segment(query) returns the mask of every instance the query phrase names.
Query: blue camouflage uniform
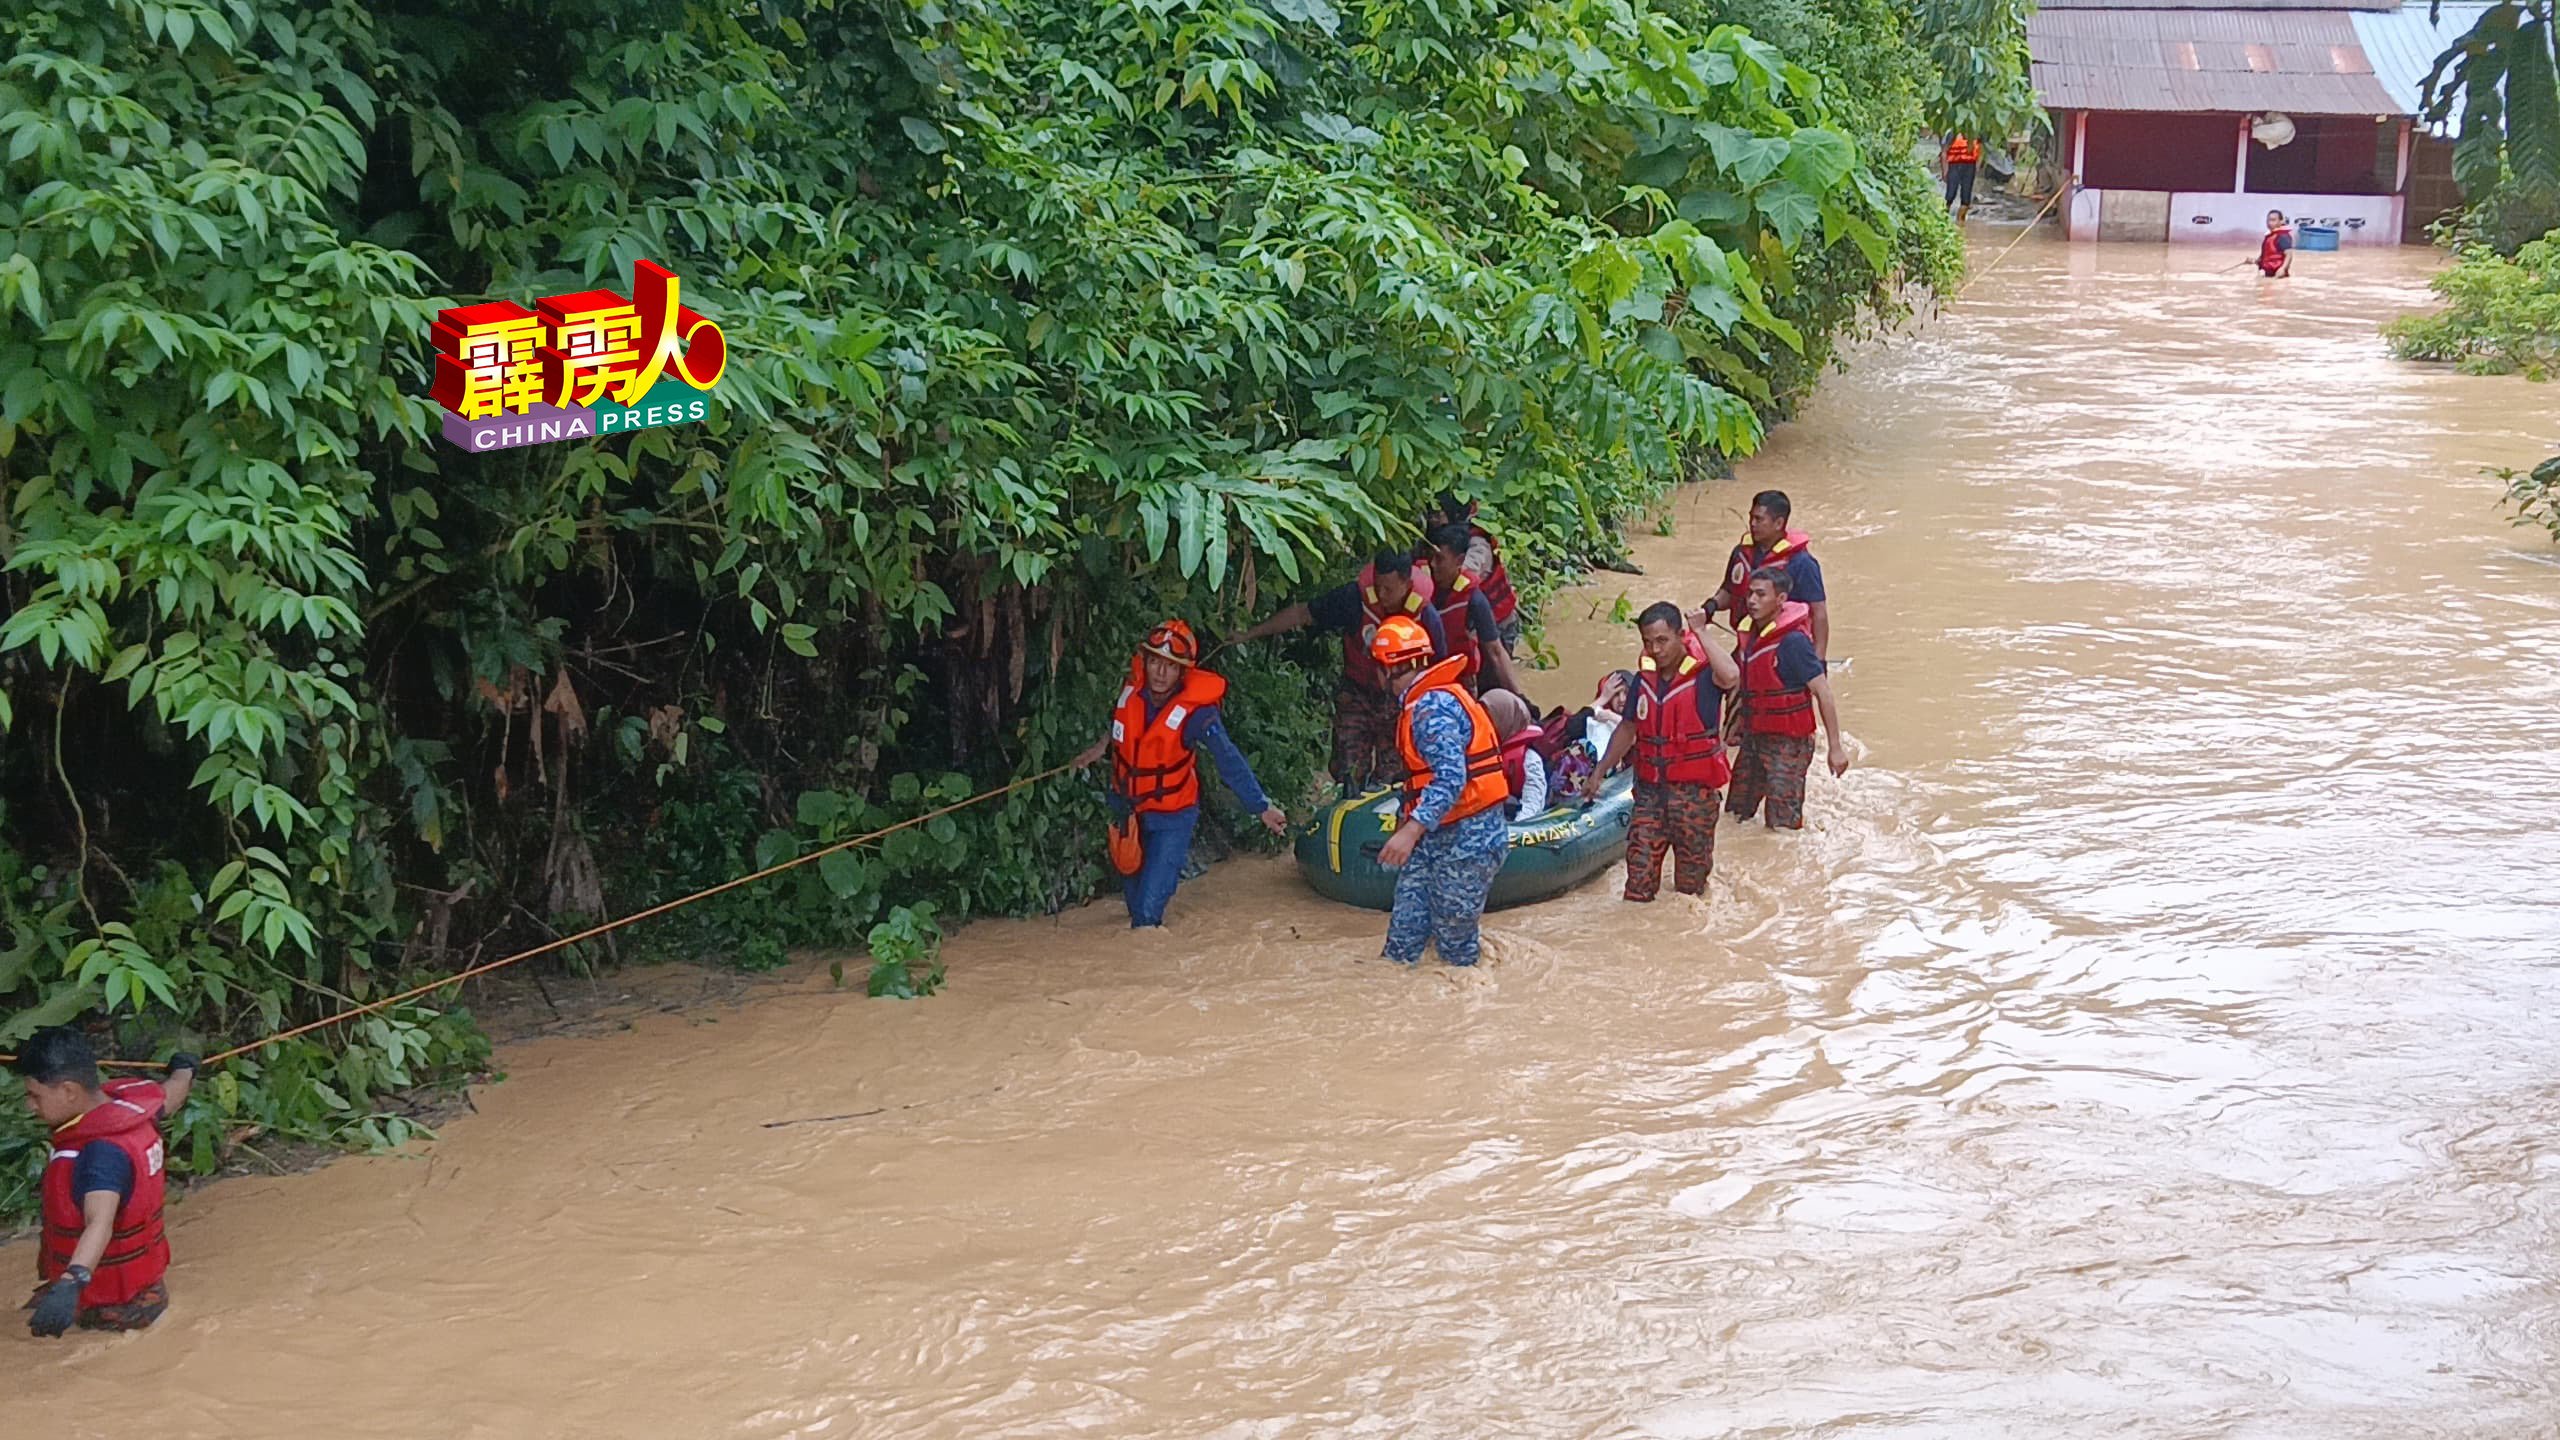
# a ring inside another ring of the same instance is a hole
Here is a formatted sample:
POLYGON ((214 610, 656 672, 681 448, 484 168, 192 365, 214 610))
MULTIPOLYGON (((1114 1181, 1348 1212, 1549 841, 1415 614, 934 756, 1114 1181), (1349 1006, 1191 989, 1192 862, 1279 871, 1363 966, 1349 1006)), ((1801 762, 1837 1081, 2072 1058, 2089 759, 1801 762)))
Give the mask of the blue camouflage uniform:
POLYGON ((1415 965, 1435 939, 1442 959, 1453 966, 1471 966, 1479 960, 1481 947, 1479 925, 1490 887, 1508 854, 1508 825, 1499 805, 1447 826, 1440 823, 1460 797, 1467 773, 1467 744, 1473 729, 1460 702, 1443 690, 1424 694, 1412 707, 1413 742, 1435 776, 1416 804, 1411 817, 1427 829, 1398 877, 1384 954, 1388 960, 1415 965))

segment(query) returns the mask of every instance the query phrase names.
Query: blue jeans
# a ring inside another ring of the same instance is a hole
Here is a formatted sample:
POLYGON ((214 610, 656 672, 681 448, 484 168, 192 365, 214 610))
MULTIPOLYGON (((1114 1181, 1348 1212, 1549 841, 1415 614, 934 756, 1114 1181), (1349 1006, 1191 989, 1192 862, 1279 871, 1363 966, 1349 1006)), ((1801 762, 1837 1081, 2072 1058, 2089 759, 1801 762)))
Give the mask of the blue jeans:
POLYGON ((1199 816, 1197 805, 1173 812, 1142 812, 1138 818, 1143 857, 1139 873, 1124 880, 1124 895, 1133 928, 1162 926, 1165 911, 1178 888, 1199 816))

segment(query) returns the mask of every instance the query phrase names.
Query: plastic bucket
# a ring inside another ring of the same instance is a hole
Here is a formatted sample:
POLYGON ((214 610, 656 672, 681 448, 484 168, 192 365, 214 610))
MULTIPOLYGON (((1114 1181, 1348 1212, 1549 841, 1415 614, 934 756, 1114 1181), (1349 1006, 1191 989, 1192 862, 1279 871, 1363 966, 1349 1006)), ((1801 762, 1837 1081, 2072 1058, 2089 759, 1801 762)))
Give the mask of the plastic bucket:
POLYGON ((2339 249, 2340 235, 2337 228, 2317 225, 2302 225, 2297 227, 2296 238, 2297 248, 2307 252, 2335 251, 2339 249))

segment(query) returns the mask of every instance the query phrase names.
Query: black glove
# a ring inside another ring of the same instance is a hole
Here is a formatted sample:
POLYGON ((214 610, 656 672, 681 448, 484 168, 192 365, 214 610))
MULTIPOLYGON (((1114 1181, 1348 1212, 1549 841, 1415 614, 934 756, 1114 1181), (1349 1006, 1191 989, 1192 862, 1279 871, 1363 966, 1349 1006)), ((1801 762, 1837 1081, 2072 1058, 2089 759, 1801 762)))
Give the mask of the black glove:
POLYGON ((163 1074, 168 1077, 173 1077, 180 1071, 193 1071, 201 1068, 203 1058, 191 1052, 179 1052, 172 1055, 163 1074))
POLYGON ((31 1335, 43 1338, 57 1338, 70 1330, 78 1317, 79 1297, 86 1281, 74 1273, 68 1273, 41 1289, 27 1307, 32 1313, 28 1325, 31 1335))

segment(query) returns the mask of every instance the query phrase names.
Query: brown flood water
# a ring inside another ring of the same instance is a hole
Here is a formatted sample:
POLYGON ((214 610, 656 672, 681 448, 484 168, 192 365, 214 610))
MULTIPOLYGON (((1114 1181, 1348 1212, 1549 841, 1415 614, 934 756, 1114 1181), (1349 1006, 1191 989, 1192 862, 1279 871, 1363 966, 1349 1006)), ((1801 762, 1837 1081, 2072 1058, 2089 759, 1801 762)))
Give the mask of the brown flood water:
MULTIPOLYGON (((422 1152, 216 1187, 179 1210, 174 1310, 154 1334, 39 1345, 7 1325, 0 1433, 60 1436, 811 1437, 1889 1437, 2550 1435, 2560 1411, 2560 934, 2551 845, 2560 821, 2560 565, 2539 538, 2506 529, 2477 466, 2550 454, 2560 391, 2393 364, 2373 323, 2422 302, 2427 255, 2311 256, 2284 286, 2214 270, 2226 255, 2036 245, 1978 286, 1962 309, 1862 358, 1732 483, 1686 495, 1678 538, 1639 542, 1648 578, 1600 577, 1579 608, 1705 593, 1752 488, 1789 489, 1828 566, 1842 701, 1863 768, 1816 785, 1806 833, 1724 832, 1710 901, 1624 907, 1612 879, 1493 923, 1486 971, 1400 973, 1375 958, 1382 918, 1315 901, 1283 861, 1237 862, 1184 890, 1170 932, 1130 937, 1117 906, 970 929, 950 946, 950 991, 918 1005, 805 993, 506 1052, 510 1077, 422 1152), (761 1122, 875 1109, 868 1118, 768 1129, 761 1122)), ((1539 697, 1575 701, 1633 642, 1623 628, 1577 618, 1554 637, 1569 666, 1539 697)))

